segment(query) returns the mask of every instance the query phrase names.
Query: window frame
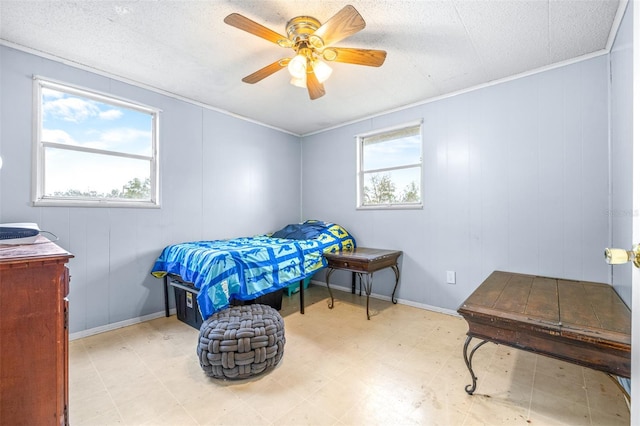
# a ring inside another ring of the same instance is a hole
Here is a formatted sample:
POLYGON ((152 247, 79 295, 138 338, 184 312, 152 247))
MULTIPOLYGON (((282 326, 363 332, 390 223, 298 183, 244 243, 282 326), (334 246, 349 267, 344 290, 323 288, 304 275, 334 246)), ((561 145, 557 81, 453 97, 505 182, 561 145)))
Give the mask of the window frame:
POLYGON ((32 172, 32 205, 38 207, 53 207, 57 206, 72 207, 99 207, 160 208, 159 124, 160 109, 156 108, 108 94, 35 75, 33 79, 34 105, 32 172), (111 105, 132 110, 151 115, 151 155, 148 156, 62 144, 54 142, 42 140, 43 99, 42 94, 43 89, 50 89, 111 105), (44 150, 48 147, 67 150, 81 153, 107 155, 129 159, 148 160, 150 164, 150 200, 101 198, 44 196, 45 185, 44 150))
POLYGON ((423 185, 424 165, 424 146, 423 119, 413 121, 368 132, 359 134, 355 136, 357 148, 356 210, 403 210, 422 209, 424 204, 424 189, 423 185), (418 133, 420 137, 420 163, 389 167, 377 169, 364 170, 363 161, 364 146, 366 139, 372 137, 394 132, 414 127, 419 127, 418 133), (399 170, 418 167, 418 165, 420 170, 419 175, 419 183, 420 203, 391 203, 367 205, 364 204, 364 199, 365 173, 399 170))

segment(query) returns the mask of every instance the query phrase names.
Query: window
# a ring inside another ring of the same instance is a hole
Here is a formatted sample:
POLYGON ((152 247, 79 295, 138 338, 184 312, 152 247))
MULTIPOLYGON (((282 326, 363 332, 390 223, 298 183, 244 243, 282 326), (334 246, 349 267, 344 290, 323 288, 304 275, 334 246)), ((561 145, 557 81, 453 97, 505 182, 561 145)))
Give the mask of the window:
POLYGON ((157 142, 159 110, 78 88, 35 78, 36 113, 34 185, 34 205, 153 207, 159 207, 157 142))
POLYGON ((422 208, 422 123, 418 122, 362 135, 357 136, 358 152, 358 208, 422 208))

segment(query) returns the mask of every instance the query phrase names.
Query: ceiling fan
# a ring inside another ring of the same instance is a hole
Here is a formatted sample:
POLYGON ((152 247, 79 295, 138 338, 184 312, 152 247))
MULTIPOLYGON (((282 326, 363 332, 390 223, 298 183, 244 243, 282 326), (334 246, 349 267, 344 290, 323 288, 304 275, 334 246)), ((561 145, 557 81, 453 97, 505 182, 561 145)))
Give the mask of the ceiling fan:
POLYGON ((297 16, 288 21, 286 25, 286 37, 237 13, 230 14, 223 21, 228 24, 274 43, 282 47, 294 49, 295 56, 280 59, 243 78, 243 82, 254 84, 287 66, 292 77, 291 84, 301 87, 306 87, 312 101, 326 94, 323 83, 330 75, 331 69, 324 61, 345 63, 378 67, 384 63, 387 51, 352 48, 334 47, 333 44, 362 30, 365 26, 365 21, 353 6, 347 5, 322 25, 316 18, 308 16, 297 16))

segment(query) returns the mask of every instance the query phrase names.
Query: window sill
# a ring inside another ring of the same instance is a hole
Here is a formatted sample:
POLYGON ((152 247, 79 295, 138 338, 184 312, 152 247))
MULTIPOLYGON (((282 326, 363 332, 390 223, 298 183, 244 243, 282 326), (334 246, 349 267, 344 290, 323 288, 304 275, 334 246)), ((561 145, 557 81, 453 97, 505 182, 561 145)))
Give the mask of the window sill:
POLYGON ((357 206, 355 210, 419 210, 423 209, 423 204, 402 205, 394 204, 384 205, 362 206, 357 206))
POLYGON ((117 201, 95 200, 58 200, 60 199, 53 200, 48 199, 44 200, 32 201, 32 206, 37 207, 87 207, 110 208, 133 208, 156 209, 162 208, 159 203, 148 201, 117 201))

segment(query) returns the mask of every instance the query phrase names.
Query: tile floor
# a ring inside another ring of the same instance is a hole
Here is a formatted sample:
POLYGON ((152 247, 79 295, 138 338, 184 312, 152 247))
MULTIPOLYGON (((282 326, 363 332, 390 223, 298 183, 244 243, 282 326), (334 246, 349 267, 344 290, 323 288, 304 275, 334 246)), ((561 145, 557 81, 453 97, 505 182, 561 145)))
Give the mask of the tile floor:
POLYGON ((541 356, 492 344, 485 345, 475 353, 474 366, 478 378, 478 388, 472 397, 463 390, 471 381, 462 356, 462 348, 467 328, 464 319, 380 300, 371 299, 373 317, 367 322, 362 298, 338 290, 334 310, 328 310, 326 288, 311 285, 307 291, 305 316, 298 313, 298 296, 284 297, 282 313, 285 320, 286 342, 284 357, 276 369, 258 378, 240 381, 219 381, 206 377, 200 368, 196 354, 198 331, 172 317, 159 319, 70 342, 70 419, 72 425, 456 425, 504 424, 541 425, 629 425, 629 411, 619 389, 605 374, 541 356))

